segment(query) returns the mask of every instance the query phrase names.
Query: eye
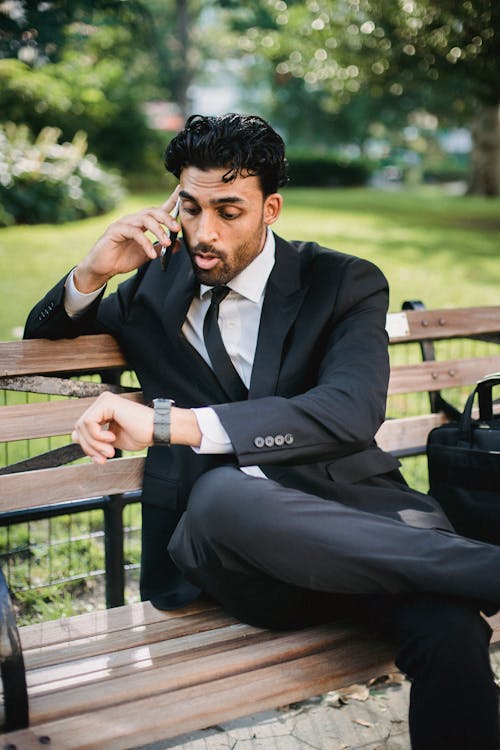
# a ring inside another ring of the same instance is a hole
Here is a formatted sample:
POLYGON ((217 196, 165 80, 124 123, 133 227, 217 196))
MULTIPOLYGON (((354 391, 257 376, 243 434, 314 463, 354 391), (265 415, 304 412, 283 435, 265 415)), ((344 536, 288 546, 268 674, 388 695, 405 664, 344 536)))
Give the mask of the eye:
POLYGON ((199 207, 194 204, 186 205, 185 203, 182 207, 182 211, 187 214, 192 216, 197 214, 198 212, 199 214, 199 207))
POLYGON ((230 221, 236 219, 240 216, 240 212, 231 211, 226 209, 224 209, 219 212, 221 217, 226 220, 230 221))

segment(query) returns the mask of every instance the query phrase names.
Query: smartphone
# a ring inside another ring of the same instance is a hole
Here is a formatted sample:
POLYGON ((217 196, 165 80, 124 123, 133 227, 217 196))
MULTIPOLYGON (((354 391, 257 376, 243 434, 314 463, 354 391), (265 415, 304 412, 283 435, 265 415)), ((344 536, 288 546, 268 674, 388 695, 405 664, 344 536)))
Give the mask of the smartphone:
MULTIPOLYGON (((167 265, 178 235, 178 233, 169 230, 169 235, 171 243, 168 247, 164 246, 161 247, 160 256, 161 270, 166 272, 167 265)), ((175 205, 173 211, 172 209, 171 215, 173 218, 177 218, 179 213, 180 207, 180 198, 178 198, 175 205)))

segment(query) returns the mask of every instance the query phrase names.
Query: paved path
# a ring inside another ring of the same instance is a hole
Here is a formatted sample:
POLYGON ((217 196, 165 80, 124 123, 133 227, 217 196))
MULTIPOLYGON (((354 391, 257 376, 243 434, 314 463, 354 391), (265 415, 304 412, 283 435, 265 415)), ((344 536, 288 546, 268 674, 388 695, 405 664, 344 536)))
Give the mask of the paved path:
MULTIPOLYGON (((216 727, 148 745, 137 750, 410 750, 407 717, 410 683, 404 680, 372 685, 368 691, 362 687, 353 694, 332 693, 293 705, 226 723, 216 727)), ((496 674, 500 677, 500 644, 492 649, 492 661, 496 674)))

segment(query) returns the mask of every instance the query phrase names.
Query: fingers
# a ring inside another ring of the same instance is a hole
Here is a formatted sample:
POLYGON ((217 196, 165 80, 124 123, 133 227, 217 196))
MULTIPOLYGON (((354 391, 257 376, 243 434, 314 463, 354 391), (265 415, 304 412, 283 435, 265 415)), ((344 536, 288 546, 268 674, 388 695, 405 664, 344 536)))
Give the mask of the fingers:
POLYGON ((117 274, 132 271, 144 262, 144 256, 152 260, 156 259, 160 253, 162 247, 169 247, 172 243, 170 233, 178 234, 181 228, 179 224, 170 212, 176 204, 179 188, 176 189, 162 206, 147 208, 132 214, 124 216, 111 224, 103 235, 94 246, 89 256, 92 271, 94 275, 108 279, 117 274))
POLYGON ((105 463, 106 459, 114 457, 115 449, 112 443, 115 441, 115 435, 110 431, 90 422, 86 419, 81 423, 76 426, 72 434, 72 441, 80 445, 85 454, 98 463, 105 463))
POLYGON ((139 224, 133 223, 128 217, 124 217, 124 219, 114 223, 110 228, 111 239, 116 243, 133 242, 140 247, 146 256, 153 260, 156 256, 152 243, 144 233, 143 226, 143 221, 139 224))
POLYGON ((105 393, 101 395, 84 413, 78 420, 72 435, 73 442, 78 443, 86 454, 97 463, 104 463, 108 458, 112 458, 115 453, 114 443, 116 439, 114 432, 107 427, 113 416, 113 395, 105 393))
POLYGON ((178 184, 173 192, 166 201, 162 204, 161 208, 170 213, 174 208, 177 202, 179 196, 180 188, 178 184))
POLYGON ((99 396, 77 421, 72 437, 73 441, 80 444, 85 453, 98 463, 102 463, 115 455, 115 448, 122 448, 128 450, 140 450, 152 444, 153 432, 153 408, 109 392, 105 392, 99 396))
POLYGON ((154 258, 157 257, 153 244, 144 233, 148 231, 155 237, 162 247, 171 245, 170 232, 177 234, 181 228, 177 221, 162 207, 151 207, 135 214, 125 217, 115 224, 115 228, 121 233, 124 239, 132 239, 140 245, 148 257, 154 258))

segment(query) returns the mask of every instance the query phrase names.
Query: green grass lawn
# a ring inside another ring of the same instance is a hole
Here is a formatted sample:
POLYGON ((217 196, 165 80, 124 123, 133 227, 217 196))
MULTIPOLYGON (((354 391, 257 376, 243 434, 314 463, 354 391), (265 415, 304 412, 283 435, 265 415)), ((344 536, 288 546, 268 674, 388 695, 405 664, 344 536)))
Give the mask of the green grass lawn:
MULTIPOLYGON (((275 228, 286 239, 313 239, 327 246, 368 258, 378 264, 388 277, 391 287, 391 310, 397 310, 404 299, 423 299, 428 306, 498 304, 500 281, 500 202, 496 200, 450 196, 435 188, 422 189, 412 192, 385 192, 368 189, 289 189, 285 190, 285 210, 275 228)), ((84 255, 112 219, 148 205, 157 205, 165 199, 165 193, 149 192, 128 197, 116 211, 108 215, 62 225, 23 226, 0 229, 0 296, 2 303, 0 322, 0 339, 14 339, 31 307, 41 295, 84 255)))

